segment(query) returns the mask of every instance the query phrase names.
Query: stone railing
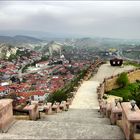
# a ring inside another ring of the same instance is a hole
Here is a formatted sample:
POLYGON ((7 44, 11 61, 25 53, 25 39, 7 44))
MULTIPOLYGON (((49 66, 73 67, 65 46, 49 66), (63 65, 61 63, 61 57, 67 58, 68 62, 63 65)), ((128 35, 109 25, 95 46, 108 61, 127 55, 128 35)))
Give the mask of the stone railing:
POLYGON ((12 100, 10 99, 1 99, 0 102, 0 131, 2 132, 6 132, 10 126, 11 126, 14 121, 13 113, 12 104, 12 100))
POLYGON ((37 103, 33 103, 33 104, 25 106, 24 109, 24 110, 29 111, 29 119, 31 120, 35 120, 39 119, 40 115, 39 117, 40 114, 39 113, 38 104, 37 103))
POLYGON ((135 133, 139 132, 138 131, 138 129, 140 122, 140 111, 138 107, 136 106, 135 105, 135 110, 133 111, 130 109, 132 108, 129 102, 125 102, 121 104, 122 108, 122 127, 127 140, 135 139, 134 138, 135 133))
POLYGON ((105 62, 99 59, 98 59, 92 64, 91 65, 88 70, 84 78, 82 79, 86 80, 90 79, 92 77, 93 73, 93 70, 94 72, 96 68, 100 66, 100 65, 104 63, 105 62))
POLYGON ((127 140, 138 139, 140 139, 140 110, 137 106, 136 104, 134 110, 132 110, 131 104, 132 103, 128 102, 117 103, 117 106, 115 102, 107 103, 107 101, 102 101, 100 108, 100 111, 103 117, 106 117, 110 119, 110 123, 113 125, 119 125, 122 129, 124 133, 127 140))
MULTIPOLYGON (((113 89, 118 87, 115 80, 117 79, 118 75, 117 75, 105 79, 97 88, 98 99, 100 108, 100 112, 104 118, 105 117, 106 117, 110 119, 110 123, 113 125, 119 125, 122 129, 124 133, 127 140, 136 139, 140 139, 140 109, 135 104, 135 108, 133 111, 130 102, 121 102, 121 100, 117 99, 115 99, 110 101, 106 99, 103 99, 104 94, 105 92, 113 89)), ((136 80, 140 80, 140 69, 137 69, 126 72, 128 73, 129 81, 131 82, 135 82, 136 80)))

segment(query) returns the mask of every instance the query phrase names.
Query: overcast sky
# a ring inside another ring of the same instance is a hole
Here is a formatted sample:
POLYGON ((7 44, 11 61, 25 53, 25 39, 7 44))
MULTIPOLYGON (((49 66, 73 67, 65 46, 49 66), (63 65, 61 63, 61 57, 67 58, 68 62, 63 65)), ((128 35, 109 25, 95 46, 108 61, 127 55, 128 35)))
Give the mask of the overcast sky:
POLYGON ((29 1, 31 2, 25 1, 21 1, 19 2, 15 1, 7 2, 9 1, 4 2, 0 1, 0 30, 29 30, 42 31, 56 33, 60 33, 78 35, 93 37, 95 36, 104 37, 127 38, 135 38, 140 39, 140 1, 97 1, 41 1, 35 1, 37 2, 29 1))

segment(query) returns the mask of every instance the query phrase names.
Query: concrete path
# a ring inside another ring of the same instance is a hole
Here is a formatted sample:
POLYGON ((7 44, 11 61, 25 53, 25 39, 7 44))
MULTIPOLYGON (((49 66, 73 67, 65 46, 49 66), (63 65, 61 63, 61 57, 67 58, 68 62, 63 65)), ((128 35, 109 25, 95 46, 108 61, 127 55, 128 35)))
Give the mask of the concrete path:
POLYGON ((126 71, 127 72, 129 70, 131 70, 135 68, 134 66, 128 65, 129 66, 115 67, 112 66, 108 63, 106 64, 101 65, 101 66, 98 70, 97 74, 91 78, 91 80, 96 81, 103 82, 104 78, 105 78, 116 75, 116 74, 121 73, 126 71))
POLYGON ((83 83, 77 92, 72 104, 70 107, 70 108, 79 109, 98 109, 99 107, 99 105, 97 99, 96 89, 99 84, 99 82, 97 81, 84 81, 83 83))
POLYGON ((96 89, 100 83, 104 80, 105 77, 109 77, 110 76, 115 75, 124 71, 127 71, 131 69, 135 69, 134 68, 133 66, 115 67, 110 66, 110 64, 103 64, 98 70, 97 74, 90 79, 91 80, 85 81, 83 83, 77 92, 72 104, 70 107, 70 108, 79 109, 98 109, 99 107, 97 99, 97 96, 96 89))

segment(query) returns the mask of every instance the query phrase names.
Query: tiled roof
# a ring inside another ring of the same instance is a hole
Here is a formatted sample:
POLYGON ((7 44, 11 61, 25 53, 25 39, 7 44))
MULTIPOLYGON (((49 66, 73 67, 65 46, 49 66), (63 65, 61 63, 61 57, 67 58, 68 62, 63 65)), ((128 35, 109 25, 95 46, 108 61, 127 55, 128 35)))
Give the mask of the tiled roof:
POLYGON ((20 96, 22 96, 26 98, 26 99, 31 96, 33 95, 37 95, 42 96, 47 93, 44 91, 40 91, 42 90, 38 91, 32 91, 26 92, 16 93, 20 96))
POLYGON ((0 86, 0 92, 5 91, 7 88, 4 86, 0 86))

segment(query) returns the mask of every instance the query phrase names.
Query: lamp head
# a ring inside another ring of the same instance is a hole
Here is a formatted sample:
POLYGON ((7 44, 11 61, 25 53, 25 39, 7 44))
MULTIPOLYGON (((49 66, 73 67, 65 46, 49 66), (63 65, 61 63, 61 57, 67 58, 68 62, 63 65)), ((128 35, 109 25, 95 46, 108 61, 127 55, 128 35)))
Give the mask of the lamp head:
POLYGON ((136 101, 135 100, 131 100, 130 103, 132 108, 131 109, 132 111, 136 111, 135 110, 136 101))
POLYGON ((115 99, 115 105, 116 107, 119 101, 118 99, 115 99))

